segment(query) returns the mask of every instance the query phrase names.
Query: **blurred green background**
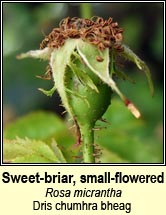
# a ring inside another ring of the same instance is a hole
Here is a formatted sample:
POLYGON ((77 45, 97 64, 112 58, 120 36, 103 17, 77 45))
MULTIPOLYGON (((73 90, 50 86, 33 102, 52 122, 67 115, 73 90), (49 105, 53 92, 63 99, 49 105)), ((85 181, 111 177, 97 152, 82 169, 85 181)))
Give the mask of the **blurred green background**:
MULTIPOLYGON (((113 20, 118 22, 120 27, 124 28, 124 43, 127 45, 145 61, 149 67, 151 71, 155 87, 155 96, 151 98, 146 79, 143 73, 136 68, 132 63, 126 62, 122 69, 134 79, 137 84, 132 84, 126 81, 119 81, 119 85, 122 92, 135 103, 141 112, 142 116, 140 120, 134 119, 121 103, 120 99, 115 95, 112 101, 112 105, 104 116, 110 123, 105 130, 96 131, 95 140, 102 148, 102 155, 99 162, 110 162, 117 163, 121 162, 146 163, 159 163, 163 162, 163 78, 164 80, 163 67, 163 3, 91 3, 92 11, 93 16, 100 16, 104 18, 113 17, 113 20)), ((48 81, 36 78, 35 76, 44 74, 47 63, 31 59, 27 59, 19 61, 16 59, 16 55, 29 50, 37 49, 44 36, 51 32, 52 28, 57 27, 61 19, 68 16, 72 17, 81 15, 81 3, 3 3, 3 122, 4 128, 19 117, 36 110, 50 110, 64 120, 64 114, 62 117, 63 108, 59 106, 60 102, 57 92, 51 98, 46 96, 37 90, 38 87, 49 89, 53 86, 52 81, 48 81)), ((97 126, 101 127, 106 125, 98 121, 97 126)))

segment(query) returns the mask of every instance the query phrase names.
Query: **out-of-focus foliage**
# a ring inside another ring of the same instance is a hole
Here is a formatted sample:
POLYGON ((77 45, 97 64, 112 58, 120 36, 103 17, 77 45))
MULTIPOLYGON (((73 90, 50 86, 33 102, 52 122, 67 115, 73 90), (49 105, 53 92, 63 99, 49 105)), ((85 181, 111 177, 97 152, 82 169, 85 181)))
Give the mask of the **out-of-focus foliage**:
MULTIPOLYGON (((108 163, 117 162, 140 163, 158 163, 162 162, 162 145, 156 133, 155 128, 149 127, 150 126, 147 122, 142 119, 138 120, 135 120, 121 102, 116 100, 112 100, 112 106, 110 106, 108 110, 103 117, 110 122, 110 126, 107 126, 107 128, 99 130, 96 134, 96 143, 100 143, 100 145, 107 149, 107 156, 103 153, 101 158, 101 162, 110 162, 108 163), (114 156, 112 158, 112 152, 116 156, 116 160, 114 156), (123 112, 123 114, 118 114, 116 113, 123 112), (154 134, 151 136, 152 132, 154 134)), ((99 125, 102 126, 103 124, 100 123, 99 125)))
MULTIPOLYGON (((4 135, 5 140, 4 143, 4 161, 8 162, 33 163, 64 163, 65 161, 74 163, 81 160, 77 160, 80 152, 78 147, 74 147, 75 139, 74 141, 73 135, 67 128, 63 121, 58 118, 54 114, 40 111, 29 114, 8 125, 5 130, 4 135)), ((162 163, 162 145, 158 136, 156 128, 144 120, 136 120, 124 106, 122 102, 116 99, 113 99, 112 104, 104 115, 103 117, 107 123, 105 123, 98 121, 96 127, 100 128, 95 133, 95 142, 100 150, 101 156, 97 161, 111 163, 162 163), (121 112, 124 114, 117 114, 121 112)))
MULTIPOLYGON (((39 145, 39 141, 42 141, 43 147, 47 147, 43 144, 47 144, 54 152, 56 157, 58 152, 58 148, 56 147, 55 140, 59 145, 60 150, 62 150, 68 162, 72 162, 74 159, 74 154, 72 154, 71 147, 74 143, 74 138, 69 131, 67 127, 63 121, 53 113, 39 111, 37 112, 33 112, 25 116, 20 118, 13 123, 9 124, 6 128, 4 132, 4 138, 7 139, 7 144, 4 144, 4 159, 8 161, 14 159, 8 153, 11 151, 16 155, 13 157, 19 161, 18 159, 20 156, 24 158, 23 154, 20 155, 20 151, 22 152, 26 150, 26 143, 27 145, 27 152, 25 155, 31 154, 35 156, 34 150, 30 148, 34 144, 36 144, 36 151, 39 145), (12 149, 9 149, 12 145, 16 146, 12 149), (24 138, 28 138, 28 141, 23 141, 24 138), (17 140, 17 137, 21 138, 21 141, 17 140), (24 142, 24 146, 22 146, 21 142, 24 142), (31 149, 32 153, 30 153, 31 149), (13 142, 14 139, 14 144, 13 142), (29 147, 29 152, 28 150, 29 147)), ((46 161, 52 163, 55 160, 51 159, 46 161)), ((29 156, 29 162, 33 159, 29 156)))
MULTIPOLYGON (((114 21, 118 21, 120 27, 125 28, 124 37, 124 43, 130 47, 143 59, 144 59, 151 70, 155 85, 155 96, 151 99, 146 81, 142 73, 134 70, 132 64, 126 62, 126 66, 122 69, 126 74, 130 73, 136 84, 120 81, 119 86, 123 91, 138 107, 142 114, 142 120, 137 120, 132 118, 121 102, 113 99, 112 104, 104 116, 110 124, 107 128, 96 132, 95 141, 103 148, 100 162, 146 162, 150 163, 163 161, 162 152, 162 145, 163 101, 162 102, 163 93, 163 3, 92 3, 93 15, 101 16, 104 18, 113 17, 114 21)), ((73 136, 69 133, 67 128, 63 126, 63 122, 54 115, 42 113, 33 114, 23 120, 23 124, 19 125, 19 119, 15 124, 7 126, 8 121, 26 113, 40 109, 61 113, 64 110, 59 106, 60 102, 57 93, 51 98, 46 96, 36 89, 40 87, 46 89, 52 87, 51 81, 47 81, 34 77, 37 75, 44 75, 46 65, 44 62, 28 59, 20 61, 16 60, 16 55, 31 49, 37 49, 45 34, 49 33, 53 27, 57 27, 60 20, 68 16, 80 16, 80 3, 3 3, 3 100, 4 128, 5 126, 4 137, 9 139, 18 137, 22 139, 26 138, 39 140, 50 147, 51 139, 53 138, 64 155, 67 162, 73 162, 72 158, 66 157, 73 151, 74 155, 78 153, 71 147, 75 142, 73 136), (28 133, 29 129, 33 131, 33 135, 28 133), (59 126, 63 127, 58 132, 59 126), (49 120, 45 119, 50 116, 49 120)), ((98 123, 100 127, 104 125, 98 123)))
POLYGON ((33 140, 27 139, 29 138, 23 139, 17 138, 13 140, 4 140, 4 160, 5 162, 20 163, 66 163, 66 161, 63 156, 61 152, 57 146, 56 143, 52 143, 52 147, 54 147, 54 150, 50 148, 47 144, 41 141, 33 140))

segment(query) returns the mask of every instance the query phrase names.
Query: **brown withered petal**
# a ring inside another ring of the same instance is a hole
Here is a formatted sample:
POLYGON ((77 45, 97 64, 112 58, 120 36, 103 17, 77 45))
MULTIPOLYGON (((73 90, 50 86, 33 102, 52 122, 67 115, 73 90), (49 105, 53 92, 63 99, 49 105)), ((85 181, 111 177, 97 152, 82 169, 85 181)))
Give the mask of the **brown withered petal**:
POLYGON ((64 45, 66 39, 71 38, 80 38, 90 43, 91 44, 96 45, 100 50, 104 50, 106 48, 113 48, 117 50, 115 51, 123 51, 121 44, 123 38, 122 33, 123 33, 123 29, 119 27, 117 22, 112 22, 113 19, 110 17, 109 19, 105 20, 103 18, 99 17, 93 17, 90 19, 84 19, 76 17, 71 18, 67 17, 60 22, 59 27, 60 28, 54 28, 51 33, 47 36, 45 38, 41 43, 40 45, 40 49, 42 49, 46 47, 55 48, 56 48, 60 47, 64 45))

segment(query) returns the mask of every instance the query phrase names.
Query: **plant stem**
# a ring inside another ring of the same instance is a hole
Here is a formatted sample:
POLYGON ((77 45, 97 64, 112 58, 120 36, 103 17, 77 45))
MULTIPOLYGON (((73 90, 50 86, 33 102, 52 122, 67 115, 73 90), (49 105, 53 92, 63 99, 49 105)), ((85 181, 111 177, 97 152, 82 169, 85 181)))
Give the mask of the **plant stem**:
POLYGON ((83 125, 81 129, 80 127, 81 133, 82 146, 83 156, 83 162, 86 163, 95 163, 94 148, 94 132, 91 127, 90 127, 86 125, 84 125, 84 127, 83 125))
POLYGON ((80 3, 80 14, 82 18, 91 18, 92 16, 92 4, 90 3, 80 3))

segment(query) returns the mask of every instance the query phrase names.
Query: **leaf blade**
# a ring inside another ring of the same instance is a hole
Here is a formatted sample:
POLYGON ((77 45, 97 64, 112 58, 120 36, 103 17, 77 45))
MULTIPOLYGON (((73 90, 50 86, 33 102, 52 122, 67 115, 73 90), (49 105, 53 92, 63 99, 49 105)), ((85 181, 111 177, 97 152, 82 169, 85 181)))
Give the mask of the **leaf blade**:
MULTIPOLYGON (((34 140, 26 138, 25 139, 19 138, 17 137, 16 139, 12 140, 4 140, 4 160, 6 160, 14 163, 16 162, 20 162, 33 163, 34 161, 38 163, 61 163, 65 162, 65 161, 64 157, 61 156, 57 157, 54 152, 45 142, 37 140, 34 140)), ((59 151, 60 154, 60 150, 57 145, 55 149, 59 151)))

